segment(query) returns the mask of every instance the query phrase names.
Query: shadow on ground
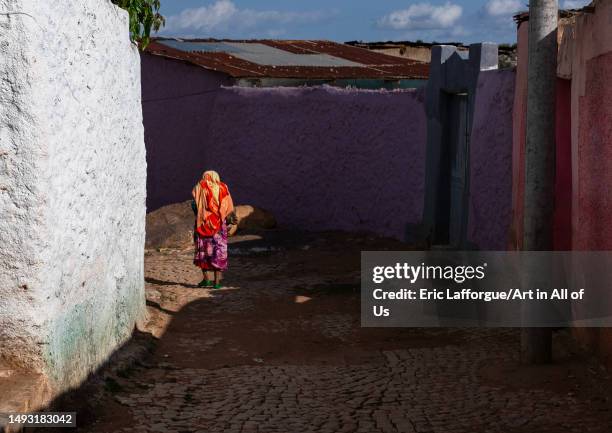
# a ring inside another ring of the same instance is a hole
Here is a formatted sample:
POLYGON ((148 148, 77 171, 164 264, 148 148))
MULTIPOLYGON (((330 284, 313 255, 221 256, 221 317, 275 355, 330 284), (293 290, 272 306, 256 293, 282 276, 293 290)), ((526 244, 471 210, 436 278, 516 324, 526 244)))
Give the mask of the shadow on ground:
POLYGON ((197 289, 201 274, 191 265, 191 250, 148 251, 146 258, 146 283, 149 317, 146 333, 140 333, 80 389, 59 398, 54 408, 78 411, 79 432, 413 432, 518 432, 611 431, 610 381, 604 369, 574 348, 566 331, 556 333, 556 365, 529 369, 518 366, 518 331, 507 329, 377 329, 360 327, 359 281, 360 250, 410 249, 409 245, 365 235, 275 232, 250 234, 231 240, 230 263, 224 290, 197 289))

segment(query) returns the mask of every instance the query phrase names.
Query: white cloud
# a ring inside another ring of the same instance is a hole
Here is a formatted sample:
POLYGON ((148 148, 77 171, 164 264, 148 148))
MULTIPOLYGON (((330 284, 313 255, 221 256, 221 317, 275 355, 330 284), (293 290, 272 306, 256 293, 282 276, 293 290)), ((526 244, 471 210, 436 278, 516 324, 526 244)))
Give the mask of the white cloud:
POLYGON ((508 35, 516 34, 516 24, 513 19, 514 15, 529 8, 528 4, 529 0, 488 0, 474 16, 474 25, 479 27, 482 35, 489 40, 493 37, 504 37, 507 41, 508 35))
POLYGON ((579 9, 590 4, 592 0, 565 0, 562 6, 563 9, 579 9))
POLYGON ((516 0, 489 0, 485 5, 485 9, 487 14, 494 17, 498 17, 503 16, 512 15, 527 7, 524 3, 524 1, 516 0))
POLYGON ((394 11, 378 20, 378 25, 383 28, 387 28, 395 30, 414 30, 419 29, 426 30, 447 29, 453 27, 462 16, 463 10, 461 6, 448 2, 443 5, 438 6, 427 3, 412 4, 406 9, 394 11))
POLYGON ((178 14, 167 17, 167 22, 163 33, 176 33, 205 34, 214 36, 218 33, 230 32, 234 34, 245 34, 249 32, 259 32, 265 34, 279 34, 283 32, 282 26, 319 22, 335 15, 334 11, 292 12, 269 10, 240 9, 230 0, 217 0, 216 2, 202 7, 185 9, 178 14))
POLYGON ((472 33, 462 25, 459 25, 452 28, 448 35, 449 36, 453 38, 460 38, 468 36, 472 33))

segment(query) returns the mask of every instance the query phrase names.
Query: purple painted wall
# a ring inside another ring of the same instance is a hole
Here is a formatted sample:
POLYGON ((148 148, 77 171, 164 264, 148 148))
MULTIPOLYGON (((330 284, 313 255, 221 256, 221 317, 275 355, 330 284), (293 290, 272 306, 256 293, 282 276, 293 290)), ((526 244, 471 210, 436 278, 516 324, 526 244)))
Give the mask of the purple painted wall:
MULTIPOLYGON (((281 225, 309 230, 329 229, 371 231, 381 235, 405 239, 407 230, 422 222, 424 199, 426 125, 423 91, 374 91, 331 88, 252 88, 220 87, 232 84, 227 77, 184 63, 144 54, 142 60, 143 108, 148 167, 148 211, 188 199, 192 187, 205 169, 216 169, 229 185, 236 203, 258 206, 272 211, 281 225)), ((491 71, 481 75, 471 150, 471 184, 469 239, 484 249, 504 249, 511 212, 512 105, 515 73, 491 71)))
POLYGON ((506 250, 508 245, 512 215, 512 172, 513 106, 515 87, 515 72, 510 70, 504 71, 488 71, 480 74, 477 91, 475 116, 470 144, 470 190, 468 232, 468 240, 483 250, 506 250))
POLYGON ((253 204, 271 210, 283 225, 311 230, 331 229, 372 231, 382 235, 404 238, 407 224, 420 223, 423 204, 426 125, 422 94, 416 90, 400 92, 349 90, 327 87, 323 88, 273 88, 267 89, 223 88, 217 97, 210 130, 210 147, 206 150, 205 166, 217 168, 229 183, 237 202, 253 204))
POLYGON ((264 89, 219 87, 228 83, 222 76, 190 65, 144 54, 143 59, 143 98, 148 167, 148 211, 189 198, 191 189, 205 169, 215 169, 228 184, 236 203, 258 206, 272 211, 281 225, 309 230, 339 229, 372 231, 382 235, 404 238, 407 224, 418 224, 422 216, 424 181, 426 128, 423 95, 420 91, 373 91, 330 88, 268 88, 264 89))

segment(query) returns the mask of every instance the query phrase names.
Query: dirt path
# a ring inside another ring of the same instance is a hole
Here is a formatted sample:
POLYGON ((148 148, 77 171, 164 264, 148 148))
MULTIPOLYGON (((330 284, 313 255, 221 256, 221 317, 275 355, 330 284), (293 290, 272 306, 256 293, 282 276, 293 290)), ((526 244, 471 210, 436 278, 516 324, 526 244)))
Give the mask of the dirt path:
POLYGON ((64 405, 87 402, 81 411, 79 432, 274 432, 291 433, 314 432, 503 432, 612 432, 611 382, 599 365, 576 354, 563 333, 556 336, 558 362, 555 366, 527 369, 517 367, 518 335, 514 330, 472 330, 364 329, 359 327, 359 254, 360 250, 407 248, 393 241, 337 234, 319 235, 286 235, 264 240, 254 236, 235 239, 225 290, 211 291, 195 287, 202 275, 191 264, 191 251, 149 252, 146 257, 147 294, 150 314, 149 331, 158 338, 146 360, 131 368, 102 375, 103 385, 91 384, 64 405))

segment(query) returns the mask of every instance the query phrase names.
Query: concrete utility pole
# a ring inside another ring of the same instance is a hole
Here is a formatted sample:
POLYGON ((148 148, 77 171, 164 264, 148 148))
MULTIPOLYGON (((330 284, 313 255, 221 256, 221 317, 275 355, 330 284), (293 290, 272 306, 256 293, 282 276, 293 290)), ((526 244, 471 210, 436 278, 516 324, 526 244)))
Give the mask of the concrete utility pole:
MULTIPOLYGON (((530 0, 529 11, 529 44, 527 118, 526 128, 524 218, 524 251, 551 251, 553 246, 552 235, 552 226, 554 207, 556 101, 557 59, 558 0, 530 0)), ((521 358, 524 363, 535 364, 552 362, 552 330, 548 328, 528 328, 522 330, 521 349, 521 358)))

